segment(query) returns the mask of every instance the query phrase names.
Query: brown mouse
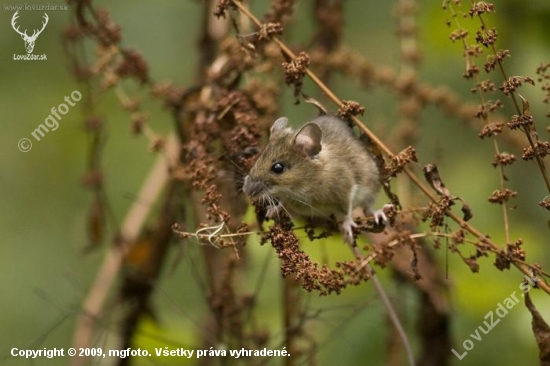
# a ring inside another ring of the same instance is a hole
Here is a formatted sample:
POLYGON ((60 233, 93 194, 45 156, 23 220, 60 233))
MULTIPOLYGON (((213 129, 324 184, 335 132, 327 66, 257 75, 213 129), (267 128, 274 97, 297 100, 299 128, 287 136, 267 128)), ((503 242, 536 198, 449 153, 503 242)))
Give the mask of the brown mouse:
POLYGON ((352 227, 357 226, 353 220, 352 213, 355 208, 361 207, 366 214, 373 214, 376 222, 387 221, 383 210, 372 211, 371 207, 381 186, 377 166, 372 156, 344 122, 335 116, 322 115, 305 124, 296 131, 287 126, 289 120, 284 117, 277 119, 271 127, 269 141, 245 179, 243 189, 248 196, 268 205, 267 217, 272 218, 281 210, 286 211, 290 216, 295 215, 314 218, 335 215, 337 219, 343 220, 342 227, 346 242, 353 243, 352 227))

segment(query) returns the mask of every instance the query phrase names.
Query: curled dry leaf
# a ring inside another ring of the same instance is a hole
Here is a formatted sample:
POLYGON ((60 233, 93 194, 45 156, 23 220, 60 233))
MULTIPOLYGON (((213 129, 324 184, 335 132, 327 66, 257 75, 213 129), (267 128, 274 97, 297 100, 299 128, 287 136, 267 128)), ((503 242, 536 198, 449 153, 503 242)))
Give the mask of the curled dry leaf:
POLYGON ((423 168, 425 178, 431 186, 437 193, 441 195, 450 197, 451 195, 449 190, 447 189, 440 176, 436 164, 428 164, 423 168))
POLYGON ((327 110, 319 101, 312 97, 302 92, 302 96, 304 100, 305 103, 311 104, 315 106, 319 111, 320 115, 324 115, 328 114, 327 110))
POLYGON ((446 197, 451 201, 449 207, 457 200, 461 202, 462 206, 461 210, 463 214, 463 221, 469 221, 473 216, 471 208, 463 198, 455 196, 452 196, 450 192, 443 182, 440 176, 436 164, 427 164, 423 169, 425 178, 434 190, 440 195, 446 197))
POLYGON ((528 292, 525 295, 525 304, 532 316, 532 327, 533 331, 539 350, 539 354, 540 366, 550 366, 550 327, 544 320, 538 311, 535 307, 532 301, 528 292))
POLYGON ((473 217, 473 213, 470 207, 467 203, 467 202, 460 198, 459 198, 463 205, 462 206, 461 210, 463 214, 463 219, 464 221, 468 221, 473 217))

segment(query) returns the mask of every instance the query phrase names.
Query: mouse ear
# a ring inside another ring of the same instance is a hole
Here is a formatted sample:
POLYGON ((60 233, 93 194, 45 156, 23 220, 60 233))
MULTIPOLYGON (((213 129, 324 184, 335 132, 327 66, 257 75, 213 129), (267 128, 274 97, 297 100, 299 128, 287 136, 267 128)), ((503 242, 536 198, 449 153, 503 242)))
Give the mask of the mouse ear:
POLYGON ((271 135, 272 134, 276 131, 286 128, 286 127, 288 123, 288 118, 284 117, 281 117, 275 121, 270 130, 271 135))
POLYGON ((312 157, 316 155, 320 152, 322 148, 321 144, 322 130, 317 124, 313 123, 307 123, 297 132, 294 138, 294 146, 296 150, 304 153, 308 157, 312 157))

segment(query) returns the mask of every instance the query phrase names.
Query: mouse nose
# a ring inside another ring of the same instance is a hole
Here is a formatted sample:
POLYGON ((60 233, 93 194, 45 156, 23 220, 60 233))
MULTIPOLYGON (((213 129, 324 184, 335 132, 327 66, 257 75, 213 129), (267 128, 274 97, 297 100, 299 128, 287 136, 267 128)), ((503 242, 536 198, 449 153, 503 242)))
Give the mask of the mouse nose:
POLYGON ((254 179, 247 175, 244 180, 243 189, 244 193, 250 197, 254 197, 259 195, 264 189, 264 184, 260 181, 254 179))

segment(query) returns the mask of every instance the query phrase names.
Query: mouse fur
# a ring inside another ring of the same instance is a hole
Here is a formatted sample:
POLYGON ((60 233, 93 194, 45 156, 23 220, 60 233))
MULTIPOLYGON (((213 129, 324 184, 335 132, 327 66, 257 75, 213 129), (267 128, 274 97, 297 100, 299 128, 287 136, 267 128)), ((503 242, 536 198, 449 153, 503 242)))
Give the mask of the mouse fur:
POLYGON ((377 222, 381 219, 386 219, 382 210, 374 212, 371 207, 380 189, 380 181, 378 168, 371 154, 353 133, 346 123, 334 116, 322 115, 308 122, 296 131, 288 126, 288 119, 284 117, 278 119, 271 127, 269 141, 244 181, 243 190, 251 198, 268 204, 268 217, 272 218, 281 210, 288 212, 290 216, 297 215, 303 217, 329 217, 332 213, 339 219, 344 219, 342 226, 347 241, 352 240, 352 227, 356 226, 352 217, 352 210, 360 206, 365 213, 373 213, 377 222))

